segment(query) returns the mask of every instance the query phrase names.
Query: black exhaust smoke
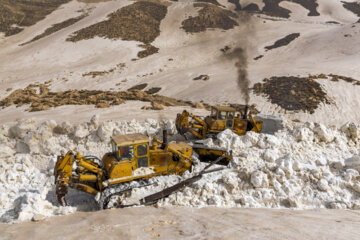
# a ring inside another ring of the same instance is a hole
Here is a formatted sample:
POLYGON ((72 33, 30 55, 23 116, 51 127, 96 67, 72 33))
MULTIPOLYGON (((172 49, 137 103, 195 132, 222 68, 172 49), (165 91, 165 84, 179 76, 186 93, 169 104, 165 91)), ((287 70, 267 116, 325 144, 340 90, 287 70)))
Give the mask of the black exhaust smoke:
POLYGON ((248 105, 245 105, 243 118, 244 120, 247 119, 248 111, 248 105))
POLYGON ((168 143, 168 140, 167 131, 165 128, 163 131, 163 142, 161 146, 162 149, 166 149, 165 148, 168 143))

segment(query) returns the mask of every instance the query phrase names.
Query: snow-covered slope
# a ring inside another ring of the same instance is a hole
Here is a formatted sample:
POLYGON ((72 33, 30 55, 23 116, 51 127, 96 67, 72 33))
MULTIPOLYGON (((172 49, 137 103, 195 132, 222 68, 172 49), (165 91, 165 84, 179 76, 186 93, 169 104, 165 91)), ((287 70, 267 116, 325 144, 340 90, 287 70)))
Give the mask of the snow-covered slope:
MULTIPOLYGON (((160 24, 160 34, 151 44, 159 49, 158 53, 142 58, 137 57, 138 52, 144 49, 138 46, 143 43, 133 40, 129 41, 97 37, 75 42, 65 40, 75 32, 107 19, 109 14, 123 7, 133 5, 134 1, 117 1, 96 1, 92 3, 73 1, 63 5, 44 19, 15 35, 0 39, 0 74, 2 89, 0 93, 2 99, 9 94, 8 88, 16 89, 25 87, 32 83, 52 80, 51 91, 73 89, 125 90, 140 83, 148 83, 147 89, 154 87, 161 87, 159 94, 192 101, 204 101, 211 104, 244 103, 243 95, 236 86, 237 70, 234 64, 235 60, 224 57, 224 53, 219 49, 241 47, 247 50, 248 68, 250 86, 272 76, 300 76, 305 77, 311 74, 335 74, 360 79, 360 71, 356 64, 359 60, 360 23, 356 23, 359 18, 355 13, 345 9, 342 2, 337 0, 318 0, 317 16, 308 16, 309 11, 299 4, 288 1, 279 1, 280 7, 291 11, 288 18, 275 17, 260 11, 264 6, 265 1, 239 1, 243 9, 250 3, 258 4, 260 13, 253 13, 251 19, 235 18, 239 25, 230 29, 212 28, 205 31, 188 33, 182 27, 182 22, 190 16, 197 17, 202 7, 190 0, 170 1, 154 1, 167 6, 167 14, 160 24), (75 23, 48 36, 21 46, 54 24, 79 16, 85 12, 89 15, 75 23), (265 47, 292 33, 297 33, 301 35, 287 45, 266 51, 265 47), (108 73, 97 77, 85 76, 92 71, 108 71, 108 73), (209 81, 194 81, 193 78, 205 73, 209 77, 209 81), (125 68, 117 69, 118 64, 125 64, 125 68), (257 61, 253 58, 262 55, 257 61)), ((332 105, 320 105, 314 114, 287 111, 271 103, 263 96, 255 96, 251 91, 249 100, 264 114, 286 115, 293 119, 317 121, 340 126, 348 121, 360 121, 359 101, 360 86, 344 82, 334 82, 319 80, 328 95, 333 101, 332 105)), ((4 122, 32 115, 22 113, 24 108, 5 109, 7 115, 12 114, 14 118, 1 118, 5 110, 0 110, 0 121, 4 122)), ((235 12, 235 5, 225 0, 221 0, 217 11, 229 9, 235 12)), ((88 106, 87 119, 97 110, 92 106, 88 106)), ((73 106, 63 106, 61 112, 72 111, 73 106)), ((54 109, 48 111, 49 120, 52 114, 58 110, 54 109)), ((138 111, 140 107, 134 106, 133 111, 138 111)))

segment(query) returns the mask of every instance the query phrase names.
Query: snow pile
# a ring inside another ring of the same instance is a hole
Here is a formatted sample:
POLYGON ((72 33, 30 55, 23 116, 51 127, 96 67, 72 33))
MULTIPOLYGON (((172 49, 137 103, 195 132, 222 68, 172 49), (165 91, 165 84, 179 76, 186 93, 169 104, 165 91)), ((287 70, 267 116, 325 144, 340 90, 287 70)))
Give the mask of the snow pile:
POLYGON ((49 216, 69 213, 74 211, 77 209, 70 207, 58 207, 46 200, 47 194, 52 188, 52 184, 54 181, 54 177, 50 175, 51 171, 47 171, 48 174, 40 172, 40 170, 33 165, 30 159, 30 156, 26 154, 18 154, 11 157, 12 151, 3 151, 2 156, 7 153, 9 155, 6 158, 2 158, 0 165, 1 172, 0 177, 0 211, 1 221, 9 222, 16 218, 20 221, 29 220, 35 220, 41 218, 41 216, 49 216))
MULTIPOLYGON (((234 159, 226 170, 205 175, 201 180, 179 192, 159 202, 160 206, 176 205, 195 206, 205 206, 212 205, 226 207, 260 207, 323 208, 337 208, 360 209, 360 151, 360 126, 356 124, 347 124, 339 129, 312 123, 299 124, 283 122, 283 129, 272 135, 249 132, 244 136, 238 136, 228 130, 219 134, 217 140, 206 139, 203 142, 210 146, 223 147, 233 150, 234 159)), ((130 121, 115 121, 99 122, 99 117, 95 116, 88 122, 74 125, 67 122, 59 123, 48 121, 39 124, 33 120, 23 120, 12 126, 0 126, 0 222, 7 222, 40 219, 45 216, 60 215, 75 211, 87 211, 96 209, 93 196, 70 189, 67 197, 68 203, 73 207, 59 208, 55 194, 53 171, 56 155, 65 154, 68 150, 101 157, 111 149, 109 142, 111 135, 131 133, 143 133, 150 137, 157 136, 161 138, 162 127, 166 127, 170 134, 169 139, 178 139, 179 135, 170 135, 176 133, 174 121, 167 121, 160 124, 155 120, 148 120, 144 122, 130 121)), ((152 179, 154 184, 142 189, 133 189, 132 194, 133 199, 143 197, 145 193, 152 193, 174 184, 185 178, 191 177, 204 167, 205 163, 197 163, 192 173, 187 172, 183 177, 175 176, 163 176, 152 179)), ((139 174, 149 170, 139 169, 139 174)))
MULTIPOLYGON (((53 170, 57 155, 64 154, 69 150, 83 154, 101 157, 110 150, 110 136, 118 134, 141 133, 153 136, 161 134, 162 127, 166 127, 172 135, 176 130, 173 120, 159 124, 156 120, 149 119, 142 123, 137 121, 99 122, 99 116, 94 116, 89 122, 73 125, 67 122, 63 122, 58 124, 54 121, 46 121, 39 124, 33 119, 22 120, 11 126, 4 125, 0 127, 0 222, 8 222, 40 219, 46 216, 66 214, 80 209, 85 211, 94 210, 94 206, 86 207, 86 204, 94 205, 93 197, 89 195, 70 190, 67 197, 68 202, 72 207, 58 207, 55 192, 53 170)), ((152 169, 138 169, 137 174, 149 174, 152 169)))
POLYGON ((176 205, 189 206, 205 206, 212 205, 224 207, 264 207, 277 208, 286 207, 302 209, 311 208, 337 208, 360 209, 360 154, 359 150, 360 144, 359 125, 347 124, 340 129, 328 128, 320 124, 306 123, 298 126, 288 124, 284 130, 273 135, 261 134, 250 132, 243 136, 238 136, 229 130, 220 133, 216 141, 208 141, 209 146, 220 146, 233 150, 234 159, 229 168, 220 172, 213 173, 206 175, 198 182, 173 195, 159 203, 160 206, 176 205))

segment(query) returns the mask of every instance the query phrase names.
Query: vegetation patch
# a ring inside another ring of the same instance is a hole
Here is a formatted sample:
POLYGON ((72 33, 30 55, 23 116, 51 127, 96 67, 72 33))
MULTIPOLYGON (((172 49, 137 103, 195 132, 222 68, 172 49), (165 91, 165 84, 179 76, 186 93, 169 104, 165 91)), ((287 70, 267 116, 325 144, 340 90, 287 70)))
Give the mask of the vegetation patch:
POLYGON ((223 9, 218 6, 212 4, 200 3, 194 3, 194 7, 202 8, 201 9, 198 16, 194 17, 190 17, 182 22, 182 27, 186 32, 191 33, 201 32, 207 29, 212 28, 224 29, 225 30, 231 29, 235 26, 238 26, 238 23, 232 18, 236 18, 237 16, 236 14, 228 10, 223 9))
POLYGON ((274 17, 289 18, 290 16, 291 11, 287 9, 280 6, 279 4, 282 2, 286 1, 296 3, 300 5, 309 11, 308 16, 318 16, 320 15, 318 11, 317 10, 318 5, 316 1, 317 0, 263 0, 263 1, 265 5, 261 11, 257 4, 252 3, 248 5, 243 8, 241 5, 239 0, 230 0, 228 1, 232 3, 236 6, 236 10, 241 11, 243 11, 259 13, 274 17))
POLYGON ((339 82, 341 80, 346 82, 351 83, 354 85, 360 85, 360 81, 355 79, 351 77, 349 77, 333 74, 325 75, 327 74, 320 74, 316 75, 310 75, 309 78, 314 80, 315 79, 328 79, 334 82, 339 82))
POLYGON ((154 87, 150 88, 151 89, 144 91, 149 94, 153 94, 158 93, 161 89, 161 87, 154 87))
POLYGON ((199 75, 199 76, 192 79, 196 81, 197 80, 201 80, 205 81, 209 80, 210 77, 207 75, 199 75))
POLYGON ((157 48, 150 44, 145 44, 141 45, 138 45, 141 47, 145 49, 145 50, 138 52, 137 56, 140 58, 144 58, 148 56, 153 54, 158 53, 159 49, 160 48, 157 48))
POLYGON ((148 85, 147 83, 142 83, 144 84, 139 84, 132 87, 128 89, 129 91, 136 90, 141 90, 145 89, 148 85))
POLYGON ((289 76, 291 77, 272 77, 269 79, 264 79, 262 83, 257 83, 253 86, 253 90, 255 94, 264 96, 268 98, 272 104, 275 104, 286 110, 293 111, 300 111, 309 112, 310 114, 314 113, 320 104, 321 103, 330 104, 330 101, 326 93, 322 88, 320 84, 311 78, 304 78, 289 76))
POLYGON ((33 112, 38 111, 47 110, 51 108, 66 105, 94 105, 98 108, 104 108, 121 104, 128 100, 136 100, 145 102, 149 102, 156 105, 160 104, 164 106, 190 106, 195 107, 194 103, 184 101, 159 95, 152 95, 139 90, 123 91, 113 91, 91 90, 69 90, 61 92, 51 92, 47 85, 41 84, 38 85, 32 84, 24 89, 18 89, 14 91, 7 97, 0 101, 0 107, 4 108, 13 105, 19 107, 25 105, 30 105, 27 111, 33 112))
POLYGON ((47 15, 51 13, 55 10, 61 5, 70 1, 70 0, 12 0, 0 0, 0 32, 5 33, 5 36, 10 36, 18 33, 22 31, 24 27, 31 26, 39 21, 44 19, 47 15))
POLYGON ((358 2, 352 2, 340 1, 343 3, 343 7, 348 10, 355 14, 359 17, 360 17, 360 3, 358 2))
POLYGON ((124 7, 109 15, 107 20, 95 24, 77 31, 66 40, 75 42, 87 39, 91 39, 97 36, 100 37, 112 39, 133 40, 142 42, 146 44, 156 40, 154 39, 160 35, 160 22, 166 15, 167 11, 167 7, 161 4, 150 2, 141 1, 124 7))
POLYGON ((272 45, 270 46, 266 46, 265 49, 268 50, 274 49, 277 48, 288 45, 289 44, 293 41, 300 36, 300 33, 294 33, 286 36, 285 37, 278 40, 272 45))
POLYGON ((31 40, 25 43, 21 44, 21 46, 22 46, 40 39, 50 35, 54 33, 70 26, 81 20, 87 16, 89 15, 87 14, 83 14, 77 17, 68 19, 62 22, 55 24, 48 28, 41 34, 36 36, 31 40))
POLYGON ((117 64, 116 67, 110 69, 106 71, 93 71, 85 73, 82 74, 83 77, 90 76, 92 76, 92 78, 99 77, 97 76, 102 76, 113 72, 117 69, 119 69, 121 71, 126 66, 125 63, 119 63, 121 64, 117 64))

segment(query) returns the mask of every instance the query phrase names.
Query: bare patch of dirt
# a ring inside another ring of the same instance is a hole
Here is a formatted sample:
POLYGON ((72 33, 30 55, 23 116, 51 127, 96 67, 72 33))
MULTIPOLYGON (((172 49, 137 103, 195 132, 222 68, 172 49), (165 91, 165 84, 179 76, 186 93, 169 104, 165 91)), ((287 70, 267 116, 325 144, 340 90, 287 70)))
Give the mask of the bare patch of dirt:
POLYGON ((114 39, 131 40, 143 42, 144 44, 150 43, 155 40, 155 38, 159 36, 160 32, 160 28, 159 28, 161 20, 166 16, 167 11, 167 7, 161 4, 150 2, 141 1, 124 7, 108 15, 108 20, 103 21, 77 31, 66 40, 69 41, 75 42, 96 37, 96 36, 105 38, 114 39))
POLYGON ((55 24, 48 28, 41 34, 36 36, 31 40, 25 43, 19 45, 22 46, 40 39, 50 35, 54 33, 70 26, 74 24, 79 21, 88 16, 89 15, 85 13, 77 17, 68 19, 62 22, 55 24))
POLYGON ((249 12, 259 12, 260 10, 259 6, 256 4, 252 3, 248 5, 242 10, 249 12))
POLYGON ((199 75, 199 76, 192 79, 196 81, 197 80, 201 80, 205 81, 209 80, 210 77, 207 75, 199 75))
POLYGON ((320 14, 317 10, 318 4, 316 0, 293 0, 289 2, 293 2, 297 3, 302 6, 309 11, 308 16, 320 16, 320 14))
POLYGON ((291 11, 287 9, 280 6, 279 5, 280 2, 282 2, 282 0, 264 0, 265 5, 262 10, 261 13, 269 16, 285 18, 289 18, 290 16, 291 11))
POLYGON ((352 2, 340 1, 343 3, 343 7, 348 10, 355 14, 359 17, 360 17, 360 3, 358 2, 352 2))
POLYGON ((154 87, 150 88, 151 89, 144 91, 149 94, 153 94, 158 93, 161 89, 161 87, 154 87))
POLYGON ((106 71, 93 71, 85 73, 82 74, 83 77, 90 76, 92 76, 92 78, 99 77, 97 76, 102 76, 113 72, 117 69, 121 71, 126 66, 125 63, 119 63, 121 64, 117 64, 116 67, 110 69, 106 71))
POLYGON ((263 95, 269 99, 271 103, 275 104, 286 110, 293 111, 300 111, 309 112, 310 114, 314 113, 320 104, 321 103, 329 104, 331 103, 325 91, 324 91, 319 83, 310 78, 304 78, 289 76, 291 77, 272 77, 269 79, 264 79, 262 83, 257 83, 253 86, 253 90, 255 94, 259 95, 263 95))
POLYGON ((317 79, 330 79, 331 81, 338 82, 340 80, 350 83, 352 83, 354 85, 360 85, 360 81, 355 79, 351 77, 349 77, 333 74, 325 75, 327 74, 320 74, 316 75, 310 75, 309 78, 314 80, 317 79))
POLYGON ((294 33, 286 36, 285 37, 278 40, 272 45, 270 46, 266 46, 265 49, 268 50, 274 49, 277 48, 288 45, 289 44, 293 41, 300 36, 300 33, 294 33))
POLYGON ((160 48, 157 48, 150 44, 145 44, 141 45, 138 45, 141 47, 145 49, 145 50, 138 52, 137 56, 140 58, 144 58, 148 56, 153 54, 158 53, 159 49, 160 48))
POLYGON ((226 45, 227 46, 223 46, 225 47, 219 50, 223 52, 223 53, 227 53, 231 48, 230 47, 226 45))
POLYGON ((51 13, 55 10, 61 5, 70 1, 70 0, 12 0, 0 0, 0 32, 5 33, 5 36, 10 36, 18 33, 22 31, 24 26, 25 27, 33 25, 39 21, 44 19, 47 15, 51 13))
POLYGON ((145 89, 148 85, 147 83, 142 83, 144 84, 139 84, 132 87, 128 89, 128 91, 137 90, 141 90, 145 89))
POLYGON ((308 16, 318 16, 320 15, 318 11, 317 10, 318 5, 316 1, 314 0, 263 0, 263 1, 265 5, 262 10, 260 10, 257 4, 252 3, 243 8, 242 7, 239 1, 240 0, 229 0, 229 2, 234 4, 236 6, 236 10, 238 11, 242 10, 243 11, 259 13, 274 17, 289 18, 290 16, 291 11, 287 9, 280 6, 278 5, 282 2, 285 1, 297 3, 309 11, 308 16))
POLYGON ((128 100, 135 100, 152 103, 155 106, 190 106, 195 107, 195 103, 187 102, 159 95, 152 95, 139 90, 123 91, 112 91, 90 90, 69 90, 62 92, 51 92, 47 85, 41 84, 38 85, 32 84, 24 89, 18 89, 14 91, 7 97, 0 101, 0 107, 5 108, 12 105, 19 107, 25 105, 30 105, 27 111, 33 112, 38 111, 47 110, 53 107, 68 105, 94 105, 98 108, 104 108, 121 104, 128 100))
POLYGON ((236 18, 237 16, 236 14, 228 10, 226 10, 212 4, 200 3, 195 3, 193 7, 198 7, 202 9, 199 12, 199 16, 194 17, 190 17, 182 22, 182 27, 186 32, 191 33, 201 32, 207 29, 212 28, 224 29, 225 30, 231 29, 235 26, 238 26, 238 23, 231 18, 236 18))

